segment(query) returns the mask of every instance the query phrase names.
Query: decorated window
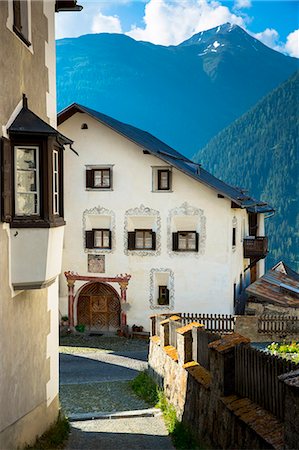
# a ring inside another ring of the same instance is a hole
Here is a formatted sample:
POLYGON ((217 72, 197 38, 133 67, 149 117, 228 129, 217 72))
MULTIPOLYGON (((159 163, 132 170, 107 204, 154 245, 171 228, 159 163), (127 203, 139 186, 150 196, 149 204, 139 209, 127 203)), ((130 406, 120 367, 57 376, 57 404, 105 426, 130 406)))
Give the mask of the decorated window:
POLYGON ((1 152, 2 188, 2 198, 1 213, 2 221, 9 223, 12 228, 23 227, 46 228, 60 226, 65 224, 63 217, 63 144, 71 145, 72 141, 61 134, 27 108, 27 99, 24 95, 23 102, 23 108, 8 129, 9 139, 4 137, 0 139, 1 152))
POLYGON ((128 250, 155 250, 156 248, 156 234, 154 231, 150 230, 136 230, 132 232, 128 232, 128 250))
POLYGON ((160 286, 162 285, 158 286, 158 290, 159 294, 158 299, 157 301, 158 305, 169 305, 169 290, 167 286, 166 285, 160 286))
POLYGON ((173 250, 176 251, 192 251, 197 252, 198 250, 198 233, 194 231, 177 231, 179 232, 173 233, 173 250))
POLYGON ((86 248, 90 249, 93 248, 98 249, 96 248, 103 249, 111 249, 111 230, 109 229, 93 229, 90 231, 86 231, 86 248))

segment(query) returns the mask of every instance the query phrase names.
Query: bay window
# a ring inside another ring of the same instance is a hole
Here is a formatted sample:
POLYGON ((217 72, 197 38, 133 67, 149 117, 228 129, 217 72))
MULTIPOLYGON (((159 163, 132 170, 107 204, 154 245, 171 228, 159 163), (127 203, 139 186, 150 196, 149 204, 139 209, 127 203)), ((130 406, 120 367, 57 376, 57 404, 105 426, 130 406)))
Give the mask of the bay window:
POLYGON ((1 146, 2 194, 1 211, 2 221, 10 223, 10 227, 38 228, 57 227, 65 224, 63 217, 63 145, 67 144, 71 145, 72 141, 62 135, 27 108, 27 98, 23 96, 23 108, 8 129, 9 139, 2 137, 0 141, 1 146))
POLYGON ((40 215, 40 202, 39 179, 39 147, 35 146, 14 146, 15 168, 15 214, 18 216, 23 216, 40 215))

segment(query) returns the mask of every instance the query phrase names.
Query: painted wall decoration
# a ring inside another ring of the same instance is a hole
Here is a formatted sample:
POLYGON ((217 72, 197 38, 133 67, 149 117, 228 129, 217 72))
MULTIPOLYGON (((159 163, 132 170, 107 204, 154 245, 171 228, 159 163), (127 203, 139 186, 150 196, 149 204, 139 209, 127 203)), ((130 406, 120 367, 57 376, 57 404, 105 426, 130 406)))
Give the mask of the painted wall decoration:
POLYGON ((114 253, 115 249, 116 232, 115 221, 115 214, 112 210, 102 207, 100 205, 90 209, 86 209, 83 213, 82 222, 83 226, 82 230, 83 236, 83 244, 85 253, 94 254, 100 253, 109 254, 114 253), (110 224, 110 228, 112 235, 112 242, 111 249, 86 249, 85 242, 85 231, 89 230, 88 223, 88 216, 99 216, 99 218, 102 216, 109 216, 111 225, 110 224))
POLYGON ((105 255, 89 254, 88 255, 88 272, 93 273, 105 273, 105 255))
POLYGON ((143 256, 156 256, 160 255, 161 251, 161 221, 160 212, 156 210, 152 209, 142 204, 138 207, 130 209, 125 212, 124 223, 124 251, 125 255, 128 255, 134 253, 134 255, 143 256), (145 216, 149 217, 150 216, 155 217, 155 222, 156 242, 156 250, 128 250, 128 232, 129 230, 128 225, 128 221, 129 217, 135 217, 133 216, 139 217, 145 216))
POLYGON ((193 257, 198 258, 205 253, 206 233, 206 218, 202 209, 194 207, 188 204, 188 202, 184 202, 181 206, 171 209, 168 216, 167 221, 167 248, 169 256, 172 257, 176 256, 183 257, 193 257), (172 250, 172 238, 173 226, 172 221, 175 216, 188 216, 197 217, 198 221, 196 230, 199 234, 198 252, 180 252, 172 250))
POLYGON ((149 300, 151 309, 160 310, 174 310, 174 273, 172 269, 166 268, 152 268, 150 271, 150 284, 149 288, 150 296, 149 300), (156 297, 156 274, 168 274, 168 280, 167 284, 169 291, 169 305, 158 305, 156 297))

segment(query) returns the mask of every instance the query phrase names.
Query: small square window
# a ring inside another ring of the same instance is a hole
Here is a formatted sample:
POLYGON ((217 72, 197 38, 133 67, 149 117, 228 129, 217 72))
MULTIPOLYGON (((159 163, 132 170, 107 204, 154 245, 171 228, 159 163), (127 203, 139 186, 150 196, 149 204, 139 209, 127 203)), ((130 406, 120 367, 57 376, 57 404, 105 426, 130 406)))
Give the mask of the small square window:
POLYGON ((155 250, 156 248, 156 233, 151 230, 136 230, 133 232, 128 232, 128 250, 155 250))
POLYGON ((157 303, 160 305, 169 305, 169 288, 168 290, 167 286, 160 286, 158 287, 159 293, 159 295, 157 303))
POLYGON ((167 192, 171 191, 172 187, 172 172, 171 167, 152 167, 153 172, 152 173, 152 184, 153 192, 167 192))
POLYGON ((178 231, 180 232, 173 233, 173 250, 176 251, 198 251, 198 233, 194 231, 195 232, 185 231, 178 231))
POLYGON ((158 190, 170 190, 170 172, 171 171, 162 169, 157 171, 159 172, 157 173, 158 177, 158 190))
POLYGON ((86 248, 112 249, 111 248, 111 230, 107 229, 93 229, 90 231, 86 231, 86 248))
POLYGON ((109 168, 105 167, 101 168, 102 167, 96 167, 98 168, 87 169, 86 172, 86 188, 93 189, 105 190, 109 190, 112 189, 112 168, 108 167, 109 168))

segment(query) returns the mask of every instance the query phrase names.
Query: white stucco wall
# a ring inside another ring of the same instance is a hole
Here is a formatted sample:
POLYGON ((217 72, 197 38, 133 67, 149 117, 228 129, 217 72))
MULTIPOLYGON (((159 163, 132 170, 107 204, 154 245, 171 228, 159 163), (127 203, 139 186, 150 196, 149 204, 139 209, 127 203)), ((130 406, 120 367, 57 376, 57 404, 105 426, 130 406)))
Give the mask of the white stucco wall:
MULTIPOLYGON (((59 408, 58 387, 58 278, 49 288, 32 290, 14 291, 12 283, 18 280, 22 282, 38 280, 47 280, 57 276, 60 271, 63 234, 63 227, 56 229, 11 229, 8 224, 0 223, 0 316, 1 320, 0 337, 0 448, 13 450, 35 442, 36 437, 44 433, 57 418, 59 408)), ((56 125, 55 51, 54 30, 55 0, 48 0, 43 2, 29 1, 29 37, 32 44, 29 48, 12 30, 13 1, 0 1, 0 60, 6 61, 3 76, 0 80, 0 86, 3 97, 0 107, 0 128, 2 135, 7 137, 6 131, 22 107, 22 92, 27 94, 30 109, 43 119, 52 125, 56 125)))
MULTIPOLYGON (((79 156, 71 152, 66 152, 65 167, 65 213, 66 223, 63 262, 63 271, 71 270, 82 275, 114 276, 120 273, 130 273, 132 276, 127 293, 129 305, 128 320, 129 325, 140 324, 148 329, 148 316, 161 310, 158 306, 154 309, 150 302, 152 285, 150 281, 151 273, 161 269, 169 269, 173 274, 174 298, 173 311, 216 313, 233 313, 233 282, 237 283, 247 261, 243 259, 242 224, 246 224, 245 235, 247 231, 246 211, 239 209, 232 209, 230 200, 217 197, 217 192, 192 179, 176 169, 172 168, 172 192, 152 192, 152 166, 168 166, 163 161, 151 155, 146 154, 135 144, 85 114, 77 113, 59 127, 60 131, 74 140, 79 156), (130 226, 130 220, 126 214, 129 209, 132 216, 142 214, 142 205, 154 211, 147 213, 152 217, 159 213, 160 228, 157 232, 157 250, 141 256, 134 252, 128 252, 125 245, 126 223, 130 226), (84 232, 97 222, 92 214, 96 212, 101 215, 110 215, 112 219, 112 251, 84 250, 84 232), (198 253, 176 253, 171 251, 171 234, 174 214, 179 227, 185 223, 192 231, 194 218, 198 228, 200 244, 198 253), (85 187, 85 165, 113 165, 113 191, 88 191, 85 187), (105 274, 88 274, 87 261, 88 253, 105 255, 105 274), (232 232, 233 220, 236 224, 236 247, 232 249, 232 232), (82 123, 88 123, 88 129, 81 130, 82 123), (195 214, 184 220, 184 213, 195 214)), ((64 276, 60 283, 60 314, 67 314, 67 289, 64 276)), ((75 293, 82 283, 75 282, 75 293)))

